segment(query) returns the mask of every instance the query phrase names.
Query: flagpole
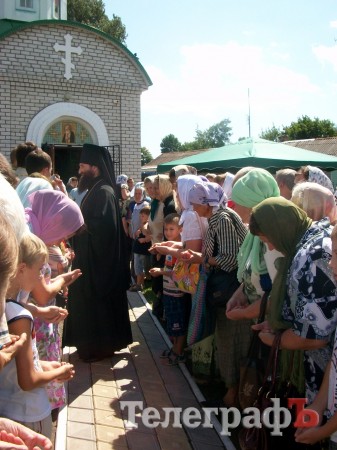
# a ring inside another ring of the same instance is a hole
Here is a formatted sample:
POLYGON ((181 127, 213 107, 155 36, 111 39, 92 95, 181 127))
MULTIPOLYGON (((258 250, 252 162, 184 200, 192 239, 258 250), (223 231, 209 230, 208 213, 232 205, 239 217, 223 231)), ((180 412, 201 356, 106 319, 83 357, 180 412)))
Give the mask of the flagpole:
POLYGON ((249 138, 251 138, 251 122, 250 105, 250 90, 248 87, 248 120, 249 134, 249 138))

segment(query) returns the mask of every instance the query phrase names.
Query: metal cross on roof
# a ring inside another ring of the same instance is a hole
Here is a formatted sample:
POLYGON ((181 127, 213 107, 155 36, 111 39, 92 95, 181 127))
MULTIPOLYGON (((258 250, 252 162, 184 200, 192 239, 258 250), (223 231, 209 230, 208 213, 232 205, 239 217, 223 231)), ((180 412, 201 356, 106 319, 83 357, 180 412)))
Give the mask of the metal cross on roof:
POLYGON ((65 58, 61 58, 62 63, 65 65, 65 70, 64 77, 68 80, 72 78, 72 76, 71 69, 75 69, 75 65, 71 62, 71 54, 74 53, 80 55, 81 55, 82 51, 81 47, 80 46, 76 47, 72 47, 71 45, 72 37, 69 33, 64 36, 65 41, 65 45, 60 45, 59 43, 55 43, 54 48, 55 51, 58 52, 60 51, 65 52, 65 58))

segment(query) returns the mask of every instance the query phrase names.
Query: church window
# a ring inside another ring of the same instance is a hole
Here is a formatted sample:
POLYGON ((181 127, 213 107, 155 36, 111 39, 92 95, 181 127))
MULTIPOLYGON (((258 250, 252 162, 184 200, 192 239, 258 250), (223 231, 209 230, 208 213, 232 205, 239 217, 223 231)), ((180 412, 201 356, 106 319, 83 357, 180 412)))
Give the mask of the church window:
POLYGON ((34 4, 34 0, 20 0, 19 2, 19 6, 20 8, 29 9, 33 9, 34 4))
POLYGON ((60 16, 60 0, 55 0, 54 3, 54 18, 58 18, 59 20, 60 16))

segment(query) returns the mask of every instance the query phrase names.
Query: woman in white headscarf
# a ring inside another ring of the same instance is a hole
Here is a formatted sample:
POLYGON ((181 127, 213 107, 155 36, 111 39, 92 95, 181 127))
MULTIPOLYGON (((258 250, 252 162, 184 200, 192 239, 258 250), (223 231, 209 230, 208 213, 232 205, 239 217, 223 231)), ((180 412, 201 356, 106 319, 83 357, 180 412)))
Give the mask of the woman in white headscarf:
MULTIPOLYGON (((170 255, 177 259, 183 249, 190 249, 198 252, 202 251, 203 240, 208 226, 207 219, 200 217, 193 209, 189 201, 189 192, 197 182, 201 182, 201 177, 195 175, 188 174, 179 176, 176 182, 176 207, 181 211, 181 215, 179 225, 182 225, 181 242, 171 242, 165 241, 154 245, 153 248, 156 252, 162 255, 170 255)), ((198 325, 202 319, 199 315, 197 319, 198 323, 196 324, 194 310, 199 307, 200 301, 205 300, 199 298, 200 289, 198 293, 192 295, 192 306, 191 315, 192 323, 189 324, 189 335, 191 342, 188 338, 188 343, 194 343, 194 336, 201 331, 202 324, 198 325)), ((186 303, 191 301, 191 296, 186 294, 184 301, 186 303)), ((163 352, 162 356, 166 356, 170 357, 170 352, 163 352)), ((188 305, 187 313, 191 306, 188 305)))
POLYGON ((235 209, 231 197, 232 192, 233 182, 235 175, 230 172, 226 172, 224 173, 216 176, 215 182, 219 184, 223 189, 227 197, 228 201, 228 206, 233 209, 235 209))
POLYGON ((295 184, 305 181, 313 182, 325 187, 334 193, 333 185, 329 177, 319 168, 311 165, 306 165, 308 166, 301 167, 295 176, 295 184))
POLYGON ((182 227, 181 239, 182 238, 181 244, 176 242, 172 248, 173 243, 163 242, 156 245, 155 246, 159 253, 164 255, 171 254, 177 256, 181 248, 194 250, 200 252, 202 249, 202 242, 206 231, 208 227, 207 219, 199 217, 199 216, 193 209, 189 201, 189 193, 190 191, 196 183, 201 181, 200 177, 196 175, 181 175, 177 180, 177 197, 178 207, 181 211, 181 215, 179 223, 182 227))

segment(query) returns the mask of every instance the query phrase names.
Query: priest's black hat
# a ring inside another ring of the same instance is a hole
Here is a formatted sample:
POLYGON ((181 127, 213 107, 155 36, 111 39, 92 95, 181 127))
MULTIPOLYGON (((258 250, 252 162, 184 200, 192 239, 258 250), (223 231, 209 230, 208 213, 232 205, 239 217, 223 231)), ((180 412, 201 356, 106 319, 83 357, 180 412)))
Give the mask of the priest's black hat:
POLYGON ((112 161, 111 156, 107 148, 93 144, 85 143, 83 146, 80 158, 80 163, 92 165, 98 167, 101 173, 101 175, 107 183, 114 187, 116 184, 115 179, 114 166, 112 161))

